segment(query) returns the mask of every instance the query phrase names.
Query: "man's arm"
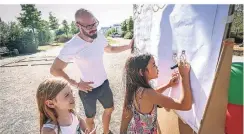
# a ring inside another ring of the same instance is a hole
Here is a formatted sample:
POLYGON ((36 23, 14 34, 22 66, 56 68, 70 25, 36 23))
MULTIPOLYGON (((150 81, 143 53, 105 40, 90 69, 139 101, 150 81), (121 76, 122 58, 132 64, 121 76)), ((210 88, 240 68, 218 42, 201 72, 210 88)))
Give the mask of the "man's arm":
POLYGON ((68 81, 70 84, 76 87, 78 86, 78 83, 72 79, 70 79, 70 77, 64 72, 64 68, 69 64, 65 62, 64 62, 58 58, 56 58, 53 63, 50 69, 50 73, 54 76, 57 77, 61 77, 68 81))
POLYGON ((130 43, 128 45, 120 46, 115 46, 107 45, 104 49, 105 52, 110 53, 117 53, 122 52, 126 50, 131 49, 134 43, 134 39, 132 39, 130 43))
POLYGON ((115 46, 107 45, 104 49, 105 52, 110 53, 117 53, 122 52, 131 48, 130 45, 119 46, 115 46))
POLYGON ((93 87, 89 85, 94 83, 92 82, 85 82, 81 80, 79 83, 72 79, 64 72, 64 68, 69 64, 65 62, 64 62, 58 58, 56 58, 50 69, 50 73, 54 76, 59 77, 61 77, 68 81, 71 85, 77 87, 78 89, 83 91, 87 93, 87 92, 92 90, 93 88, 93 87))

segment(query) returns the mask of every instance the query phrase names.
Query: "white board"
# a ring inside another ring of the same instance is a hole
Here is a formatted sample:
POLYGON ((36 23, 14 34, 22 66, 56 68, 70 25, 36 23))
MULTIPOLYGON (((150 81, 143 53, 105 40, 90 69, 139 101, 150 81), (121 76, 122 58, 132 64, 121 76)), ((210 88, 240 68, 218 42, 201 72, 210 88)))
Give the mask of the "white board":
MULTIPOLYGON (((192 68, 190 73, 194 104, 190 111, 175 111, 195 132, 198 132, 205 108, 210 92, 214 77, 216 67, 221 46, 223 36, 228 15, 229 5, 137 5, 134 16, 135 19, 134 24, 134 30, 136 51, 144 52, 148 52, 154 55, 157 64, 159 68, 159 78, 154 81, 155 86, 166 84, 170 79, 172 71, 170 68, 174 63, 172 59, 173 53, 176 52, 180 56, 182 50, 186 50, 186 54, 187 58, 190 63, 192 68)), ((180 97, 180 87, 175 87, 164 92, 164 94, 176 99, 180 97)))

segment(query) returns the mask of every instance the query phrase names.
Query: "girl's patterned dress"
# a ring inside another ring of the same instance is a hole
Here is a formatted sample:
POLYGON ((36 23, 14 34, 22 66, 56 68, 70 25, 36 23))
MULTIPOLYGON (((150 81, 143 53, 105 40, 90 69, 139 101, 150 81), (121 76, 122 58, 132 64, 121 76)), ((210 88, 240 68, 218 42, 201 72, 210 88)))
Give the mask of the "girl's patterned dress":
MULTIPOLYGON (((127 134, 157 134, 157 105, 154 105, 154 106, 152 110, 149 114, 143 114, 136 110, 135 104, 133 104, 132 107, 133 118, 132 118, 127 130, 127 134)), ((140 111, 140 102, 143 89, 144 88, 139 88, 139 92, 138 90, 140 96, 138 102, 139 100, 138 107, 140 111)))

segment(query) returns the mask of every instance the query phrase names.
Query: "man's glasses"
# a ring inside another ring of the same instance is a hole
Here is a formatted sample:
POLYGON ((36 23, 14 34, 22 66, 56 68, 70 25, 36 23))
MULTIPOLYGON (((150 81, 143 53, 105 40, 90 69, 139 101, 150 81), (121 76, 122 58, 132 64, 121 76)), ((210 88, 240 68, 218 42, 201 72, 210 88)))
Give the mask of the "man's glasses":
POLYGON ((99 21, 97 19, 96 22, 90 25, 85 26, 81 24, 78 22, 76 22, 77 24, 81 26, 87 28, 85 29, 90 30, 95 26, 96 28, 99 24, 99 21))

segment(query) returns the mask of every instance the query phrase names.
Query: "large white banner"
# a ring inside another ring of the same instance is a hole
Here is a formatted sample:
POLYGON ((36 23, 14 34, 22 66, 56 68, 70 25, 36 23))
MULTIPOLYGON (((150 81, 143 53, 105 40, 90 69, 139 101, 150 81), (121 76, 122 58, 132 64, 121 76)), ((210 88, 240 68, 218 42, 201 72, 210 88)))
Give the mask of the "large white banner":
MULTIPOLYGON (((191 79, 191 84, 193 95, 193 108, 189 111, 175 111, 195 132, 198 132, 205 108, 210 92, 212 84, 214 79, 215 71, 221 46, 223 36, 228 16, 229 5, 134 5, 134 25, 135 45, 136 47, 135 52, 148 52, 154 55, 157 64, 159 68, 159 78, 153 82, 157 86, 167 83, 171 77, 173 71, 169 68, 174 65, 173 56, 175 52, 179 58, 183 49, 185 50, 186 58, 190 63, 192 68, 190 73, 191 79)), ((178 99, 180 95, 180 86, 168 90, 163 94, 170 96, 175 99, 178 99)))

